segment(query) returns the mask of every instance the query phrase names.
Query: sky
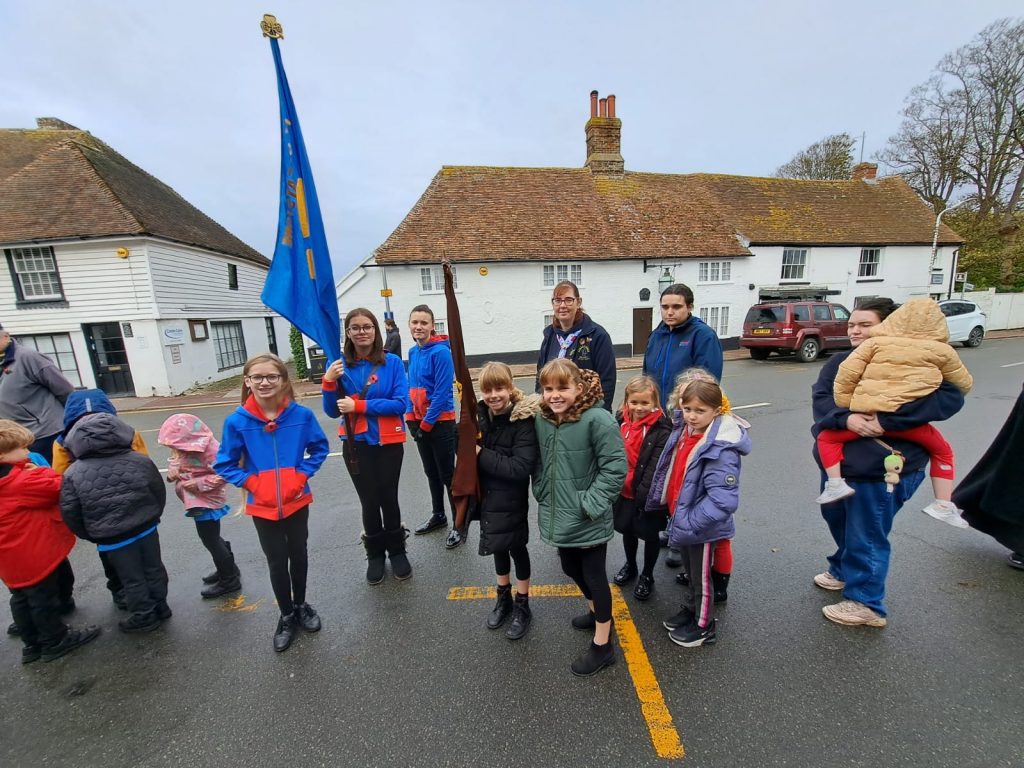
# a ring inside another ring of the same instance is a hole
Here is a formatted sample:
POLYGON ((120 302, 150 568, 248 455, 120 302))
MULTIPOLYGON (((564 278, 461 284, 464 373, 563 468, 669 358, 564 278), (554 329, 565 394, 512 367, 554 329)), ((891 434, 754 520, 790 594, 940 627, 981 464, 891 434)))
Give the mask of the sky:
POLYGON ((361 3, 308 0, 177 0, 170 2, 127 0, 0 0, 0 18, 4 19, 3 76, 0 80, 0 128, 35 128, 35 117, 52 115, 89 132, 159 179, 260 252, 271 255, 277 228, 280 163, 279 110, 271 50, 258 27, 264 13, 274 13, 285 29, 282 53, 317 187, 337 280, 366 258, 394 231, 443 165, 582 167, 591 90, 615 94, 626 171, 768 175, 804 147, 832 133, 864 134, 863 156, 868 161, 898 128, 904 99, 912 87, 924 81, 939 60, 998 18, 1021 15, 1020 0, 937 3, 933 0, 861 0, 855 4, 806 0, 694 2, 690 0, 520 0, 511 4, 473 0, 365 0, 361 3))

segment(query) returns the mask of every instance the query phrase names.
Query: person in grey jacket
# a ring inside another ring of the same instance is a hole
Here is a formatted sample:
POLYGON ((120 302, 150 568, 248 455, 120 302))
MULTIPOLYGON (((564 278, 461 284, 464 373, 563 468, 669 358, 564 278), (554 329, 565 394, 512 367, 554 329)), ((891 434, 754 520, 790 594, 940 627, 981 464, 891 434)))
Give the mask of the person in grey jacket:
POLYGON ((130 617, 118 624, 125 633, 147 632, 157 628, 172 613, 166 601, 168 577, 162 562, 157 528, 166 500, 165 485, 152 459, 131 449, 135 433, 131 426, 112 414, 97 413, 76 423, 65 439, 64 446, 75 459, 64 475, 60 496, 61 514, 69 528, 79 537, 95 543, 100 552, 105 552, 121 580, 130 617))
POLYGON ((8 332, 0 326, 0 418, 7 418, 28 429, 34 434, 35 440, 30 450, 43 456, 48 463, 52 463, 52 443, 63 429, 64 403, 74 387, 51 360, 32 348, 18 345, 8 332))

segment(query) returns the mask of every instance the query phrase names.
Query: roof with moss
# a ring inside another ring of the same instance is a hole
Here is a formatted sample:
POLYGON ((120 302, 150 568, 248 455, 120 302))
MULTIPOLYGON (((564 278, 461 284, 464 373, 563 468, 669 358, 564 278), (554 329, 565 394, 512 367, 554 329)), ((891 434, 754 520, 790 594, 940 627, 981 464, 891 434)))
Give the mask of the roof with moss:
MULTIPOLYGON (((394 233, 373 253, 378 264, 434 263, 444 254, 454 261, 606 260, 621 259, 749 256, 752 245, 837 246, 931 245, 935 216, 931 209, 898 176, 868 181, 810 181, 709 174, 665 174, 626 172, 620 175, 601 175, 588 169, 443 166, 394 233)), ((939 231, 939 244, 960 244, 963 240, 944 224, 939 231)))
POLYGON ((270 261, 176 193, 173 189, 137 166, 89 133, 50 118, 39 122, 59 126, 30 130, 0 130, 0 243, 42 242, 65 239, 150 235, 232 256, 265 268, 270 261))

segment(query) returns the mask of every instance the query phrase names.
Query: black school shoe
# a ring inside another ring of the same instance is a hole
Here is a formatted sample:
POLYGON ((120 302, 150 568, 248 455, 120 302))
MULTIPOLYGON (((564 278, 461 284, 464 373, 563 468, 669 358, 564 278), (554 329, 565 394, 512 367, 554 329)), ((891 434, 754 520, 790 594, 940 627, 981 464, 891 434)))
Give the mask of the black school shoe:
POLYGON ((312 606, 307 603, 303 603, 296 606, 294 616, 299 625, 307 632, 314 633, 320 631, 322 626, 320 618, 318 614, 312 606))
POLYGON ((597 673, 606 667, 613 665, 616 660, 613 644, 610 638, 607 643, 599 646, 591 642, 589 648, 571 664, 571 670, 574 675, 581 677, 588 677, 597 673))
POLYGON ((42 648, 41 657, 44 662, 49 662, 61 657, 77 648, 90 642, 98 637, 101 632, 100 627, 91 625, 78 629, 70 629, 59 643, 42 648))
POLYGON ((174 615, 166 600, 158 602, 154 610, 156 616, 161 620, 165 620, 169 619, 174 615))
POLYGON ((118 626, 121 631, 128 634, 140 633, 144 633, 153 631, 161 626, 162 620, 155 610, 142 614, 134 614, 127 619, 118 622, 118 626))
POLYGON ((41 658, 42 647, 38 644, 34 645, 23 646, 22 653, 21 664, 28 664, 36 661, 41 658))
POLYGON ((634 597, 639 601, 647 601, 651 596, 654 590, 654 580, 652 576, 640 575, 634 590, 634 597))
POLYGON ((273 637, 273 647, 275 651, 279 653, 288 649, 293 641, 297 630, 298 622, 293 612, 286 615, 282 615, 279 621, 273 637))
POLYGON ((613 582, 617 585, 621 586, 631 581, 637 577, 638 571, 635 564, 625 563, 613 578, 613 582))
POLYGON ((12 622, 7 629, 7 635, 14 637, 20 637, 21 631, 16 622, 12 622))
POLYGON ((706 628, 701 628, 695 623, 690 624, 673 629, 669 634, 670 639, 675 643, 683 647, 696 647, 702 645, 713 645, 716 641, 716 620, 712 619, 706 628))
POLYGON ((447 519, 445 515, 433 515, 415 529, 414 533, 417 535, 423 535, 431 532, 437 529, 447 527, 447 519))

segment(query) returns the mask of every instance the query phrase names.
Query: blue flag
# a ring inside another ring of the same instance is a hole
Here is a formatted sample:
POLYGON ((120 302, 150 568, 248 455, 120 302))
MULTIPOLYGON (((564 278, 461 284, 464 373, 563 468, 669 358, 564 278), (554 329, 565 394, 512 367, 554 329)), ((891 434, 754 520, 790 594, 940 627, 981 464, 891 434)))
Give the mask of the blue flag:
POLYGON ((341 358, 340 321, 333 272, 313 177, 306 153, 297 115, 284 70, 277 39, 271 37, 270 41, 276 69, 280 104, 282 145, 281 156, 281 196, 276 247, 261 297, 264 304, 279 313, 324 349, 329 364, 341 358))

